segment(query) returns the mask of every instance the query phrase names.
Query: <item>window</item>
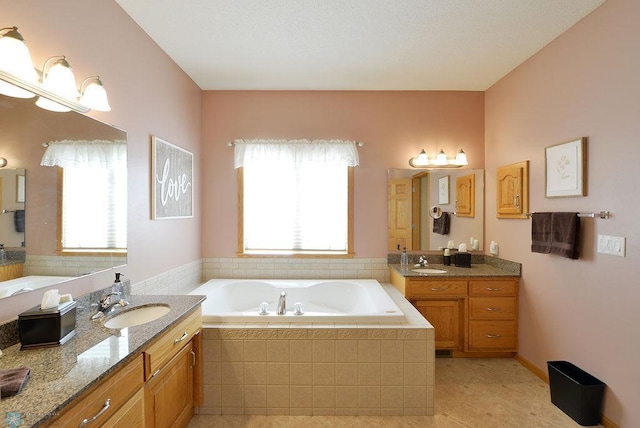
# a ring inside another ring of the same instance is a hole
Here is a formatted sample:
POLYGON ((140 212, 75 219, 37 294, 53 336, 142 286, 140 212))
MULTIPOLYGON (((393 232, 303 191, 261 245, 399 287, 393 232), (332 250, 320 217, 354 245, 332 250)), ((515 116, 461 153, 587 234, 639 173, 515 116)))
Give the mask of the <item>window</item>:
POLYGON ((336 160, 325 154, 301 155, 298 151, 315 151, 325 142, 310 142, 303 140, 294 142, 266 145, 267 149, 254 156, 240 150, 246 155, 242 160, 242 167, 239 171, 240 192, 239 251, 244 254, 306 254, 347 255, 352 254, 352 193, 353 169, 345 159, 336 160), (287 154, 288 149, 297 151, 294 155, 287 154))
POLYGON ((99 168, 81 168, 72 167, 61 169, 62 196, 61 203, 60 229, 61 233, 61 251, 125 251, 127 246, 127 189, 126 168, 105 169, 99 168))

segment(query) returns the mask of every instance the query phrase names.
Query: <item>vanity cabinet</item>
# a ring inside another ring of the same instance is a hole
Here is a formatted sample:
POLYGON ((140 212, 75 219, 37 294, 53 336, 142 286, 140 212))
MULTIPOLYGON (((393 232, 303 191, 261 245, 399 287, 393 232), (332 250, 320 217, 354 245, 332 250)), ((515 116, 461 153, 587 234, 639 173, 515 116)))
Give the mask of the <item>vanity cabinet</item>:
POLYGON ((13 263, 0 266, 0 281, 5 281, 22 277, 23 275, 23 263, 13 263))
POLYGON ((81 426, 120 427, 187 427, 194 411, 194 406, 202 405, 203 395, 202 370, 202 335, 201 308, 199 306, 166 332, 160 335, 130 362, 95 385, 87 392, 73 402, 47 425, 58 427, 80 427, 83 420, 89 421, 81 426))
POLYGON ((448 350, 462 354, 466 353, 497 354, 517 352, 517 332, 518 286, 520 280, 516 277, 457 277, 453 278, 431 277, 404 277, 392 269, 391 274, 391 282, 433 326, 435 331, 435 345, 437 350, 448 350))
POLYGON ((198 309, 166 333, 149 347, 145 354, 145 373, 147 381, 145 385, 145 416, 146 424, 151 427, 186 427, 192 417, 194 406, 202 404, 203 391, 202 376, 202 358, 200 350, 202 345, 201 325, 201 309, 198 309))
POLYGON ((142 355, 139 355, 115 373, 95 386, 80 398, 76 400, 52 422, 49 426, 60 427, 79 427, 86 419, 84 426, 110 426, 109 423, 122 419, 131 420, 136 407, 136 394, 140 392, 144 383, 142 355), (133 409, 130 414, 128 409, 133 409))

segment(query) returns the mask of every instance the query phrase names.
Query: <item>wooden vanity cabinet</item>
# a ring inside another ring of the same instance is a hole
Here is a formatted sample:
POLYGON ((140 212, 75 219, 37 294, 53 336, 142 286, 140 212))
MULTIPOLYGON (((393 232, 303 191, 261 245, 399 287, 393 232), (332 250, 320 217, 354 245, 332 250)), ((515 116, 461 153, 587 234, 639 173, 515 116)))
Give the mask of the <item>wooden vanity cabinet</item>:
POLYGON ((0 266, 0 281, 5 281, 22 277, 23 275, 23 263, 13 263, 8 265, 0 266))
POLYGON ((193 415, 195 406, 202 404, 203 391, 202 374, 202 358, 201 309, 199 308, 152 344, 145 353, 145 373, 147 381, 145 385, 145 419, 148 426, 153 427, 186 427, 193 415))
POLYGON ((450 280, 441 280, 425 281, 421 279, 409 278, 407 282, 407 297, 417 310, 435 327, 435 345, 437 349, 463 350, 463 343, 464 299, 466 295, 466 281, 450 280))
POLYGON ((459 277, 453 278, 431 277, 404 277, 391 269, 391 282, 433 326, 435 331, 435 347, 439 350, 448 350, 463 354, 503 354, 516 352, 518 348, 517 331, 518 287, 519 279, 515 277, 459 277))
POLYGON ((86 419, 91 421, 83 426, 118 427, 186 427, 194 412, 194 406, 202 405, 203 397, 202 368, 202 334, 201 307, 197 308, 149 345, 143 352, 117 371, 95 385, 86 393, 71 404, 47 425, 58 427, 77 427, 86 419))

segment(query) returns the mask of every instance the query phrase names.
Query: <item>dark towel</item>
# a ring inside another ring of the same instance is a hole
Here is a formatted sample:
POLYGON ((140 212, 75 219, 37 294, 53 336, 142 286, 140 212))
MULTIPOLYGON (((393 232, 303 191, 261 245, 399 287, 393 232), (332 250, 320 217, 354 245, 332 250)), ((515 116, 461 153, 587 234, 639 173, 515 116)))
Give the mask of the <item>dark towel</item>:
POLYGON ((14 214, 14 219, 15 231, 19 233, 24 233, 25 229, 25 210, 16 210, 14 214))
POLYGON ((551 223, 552 213, 548 212, 542 212, 538 213, 532 213, 532 223, 531 236, 532 240, 531 249, 532 252, 543 253, 547 254, 550 253, 551 245, 551 223))
POLYGON ((25 367, 10 369, 0 369, 0 397, 3 398, 12 396, 18 394, 21 390, 24 384, 28 378, 30 373, 30 369, 25 367))
POLYGON ((580 219, 577 212, 553 212, 551 219, 551 244, 550 253, 573 259, 579 259, 579 253, 580 219))
POLYGON ((450 216, 448 212, 442 212, 442 214, 438 219, 434 218, 433 223, 433 232, 438 234, 445 235, 449 234, 450 224, 450 216))

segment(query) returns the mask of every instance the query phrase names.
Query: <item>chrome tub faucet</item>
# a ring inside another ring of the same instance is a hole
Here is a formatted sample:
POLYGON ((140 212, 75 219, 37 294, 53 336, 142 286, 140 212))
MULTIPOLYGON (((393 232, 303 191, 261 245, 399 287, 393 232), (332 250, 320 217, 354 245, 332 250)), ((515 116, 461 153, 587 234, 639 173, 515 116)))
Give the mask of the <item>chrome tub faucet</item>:
POLYGON ((282 291, 279 298, 277 309, 277 313, 278 315, 282 315, 286 314, 287 309, 286 308, 286 292, 282 291))

